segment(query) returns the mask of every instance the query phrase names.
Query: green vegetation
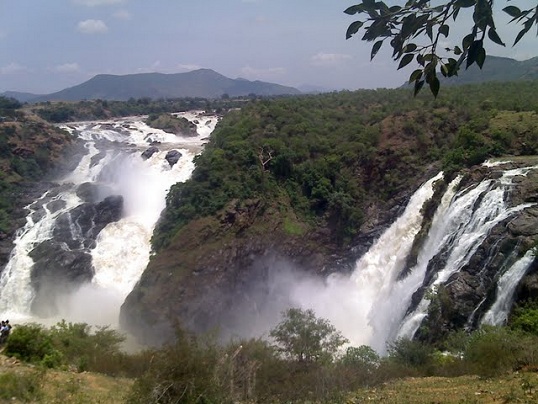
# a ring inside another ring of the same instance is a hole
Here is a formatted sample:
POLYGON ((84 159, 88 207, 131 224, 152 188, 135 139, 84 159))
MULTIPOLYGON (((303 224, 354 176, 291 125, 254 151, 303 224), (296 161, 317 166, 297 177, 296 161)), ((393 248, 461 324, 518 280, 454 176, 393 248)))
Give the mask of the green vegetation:
POLYGON ((68 134, 37 118, 29 115, 24 112, 20 103, 16 100, 0 97, 0 152, 0 235, 3 233, 8 234, 16 229, 13 220, 13 212, 21 206, 16 197, 19 185, 25 183, 42 179, 55 167, 64 148, 73 141, 68 134))
MULTIPOLYGON (((432 93, 436 97, 441 86, 437 74, 440 73, 445 77, 457 76, 459 68, 465 61, 466 69, 475 63, 482 68, 486 59, 485 40, 489 40, 498 45, 505 46, 497 31, 494 19, 493 1, 477 0, 448 0, 444 3, 432 3, 420 0, 409 0, 403 6, 397 5, 389 7, 384 1, 362 0, 360 4, 350 6, 344 12, 350 15, 359 14, 363 18, 354 22, 347 28, 346 39, 350 38, 363 28, 364 32, 362 40, 374 43, 371 52, 372 60, 386 41, 392 46, 394 60, 399 61, 398 69, 402 68, 414 61, 420 66, 410 74, 409 82, 413 83, 416 95, 427 82, 432 93), (450 24, 457 19, 461 12, 462 16, 472 9, 472 23, 470 23, 468 34, 461 39, 461 46, 448 47, 440 47, 441 42, 450 36, 450 24)), ((522 28, 514 39, 514 46, 534 26, 538 26, 538 9, 535 5, 525 10, 511 4, 502 10, 508 15, 522 28)))
MULTIPOLYGON (((336 243, 343 245, 351 241, 367 218, 365 213, 372 202, 387 203, 413 187, 412 182, 433 167, 450 172, 478 163, 489 157, 534 153, 538 146, 534 128, 538 106, 538 80, 529 82, 494 83, 445 89, 442 99, 433 99, 428 93, 414 99, 406 90, 375 90, 258 100, 245 104, 240 111, 230 111, 217 126, 203 154, 196 158, 196 168, 190 180, 173 186, 167 198, 167 206, 152 240, 154 249, 158 251, 168 245, 178 231, 192 220, 213 215, 230 205, 240 206, 250 200, 262 200, 266 209, 274 207, 295 217, 296 228, 315 226, 329 229, 336 243)), ((291 228, 286 224, 285 232, 289 234, 291 228)))
POLYGON ((166 113, 162 113, 160 114, 150 114, 146 120, 146 124, 151 127, 163 130, 170 133, 179 134, 189 136, 196 135, 196 125, 183 117, 176 117, 170 114, 166 113))
POLYGON ((247 97, 240 97, 208 100, 203 98, 160 99, 154 100, 149 98, 131 99, 124 101, 97 100, 91 101, 65 102, 44 102, 28 107, 42 118, 50 122, 55 123, 74 121, 107 119, 117 117, 181 112, 192 110, 200 110, 211 111, 219 114, 231 109, 240 107, 251 98, 247 97))
MULTIPOLYGON (((273 343, 259 339, 232 341, 226 344, 217 344, 215 336, 196 336, 178 328, 175 341, 160 348, 153 348, 134 354, 125 354, 120 347, 121 335, 104 327, 91 334, 89 325, 61 322, 49 329, 33 324, 15 326, 4 353, 39 366, 30 370, 14 372, 0 369, 0 397, 4 399, 13 397, 22 401, 45 401, 50 398, 51 379, 58 380, 59 370, 72 372, 59 390, 54 386, 56 399, 64 397, 65 402, 91 402, 91 391, 83 391, 76 372, 88 371, 114 375, 118 381, 111 388, 118 390, 119 376, 129 376, 134 382, 121 382, 121 394, 99 393, 99 397, 110 397, 99 402, 157 403, 244 402, 351 402, 366 394, 383 402, 402 402, 387 400, 386 393, 396 382, 405 392, 404 402, 422 402, 420 389, 409 387, 417 383, 426 385, 430 377, 436 377, 437 382, 459 388, 460 383, 467 384, 479 377, 505 399, 522 397, 535 398, 538 379, 526 371, 538 368, 538 334, 519 330, 514 327, 486 327, 468 334, 459 331, 437 345, 403 339, 389 343, 386 356, 380 356, 368 346, 340 348, 344 340, 329 322, 316 317, 311 310, 290 309, 283 313, 283 319, 270 332, 273 343), (105 363, 119 362, 113 372, 105 363), (518 388, 513 388, 512 378, 518 380, 518 388), (408 382, 394 381, 413 377, 408 382), (501 388, 503 381, 511 388, 501 388)), ((111 380, 101 379, 94 387, 95 393, 111 380)), ((1 358, 0 368, 5 365, 6 360, 1 358)), ((436 400, 447 401, 439 395, 436 400)))
POLYGON ((296 361, 309 363, 326 361, 330 362, 335 354, 342 345, 348 342, 328 321, 324 319, 316 318, 315 313, 311 310, 304 311, 296 308, 292 308, 283 313, 283 320, 271 331, 270 336, 278 343, 278 349, 283 355, 296 361))

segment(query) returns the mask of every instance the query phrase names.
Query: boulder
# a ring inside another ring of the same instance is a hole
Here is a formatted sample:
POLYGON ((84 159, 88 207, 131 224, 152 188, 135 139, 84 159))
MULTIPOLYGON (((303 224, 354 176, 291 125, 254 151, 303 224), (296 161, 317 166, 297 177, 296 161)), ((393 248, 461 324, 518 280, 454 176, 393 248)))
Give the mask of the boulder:
POLYGON ((152 157, 153 155, 154 154, 160 150, 156 147, 155 146, 151 146, 143 152, 141 156, 142 156, 143 159, 146 160, 152 157))
POLYGON ((175 150, 171 150, 166 154, 165 159, 167 160, 171 167, 173 167, 179 160, 182 156, 182 155, 179 151, 175 150))

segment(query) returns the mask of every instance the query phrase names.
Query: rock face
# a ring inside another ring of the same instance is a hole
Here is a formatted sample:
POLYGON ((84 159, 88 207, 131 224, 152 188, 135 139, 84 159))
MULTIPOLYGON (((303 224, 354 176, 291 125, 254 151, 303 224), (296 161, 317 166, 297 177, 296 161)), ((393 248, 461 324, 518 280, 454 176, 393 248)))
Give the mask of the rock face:
POLYGON ((327 276, 332 271, 350 272, 357 256, 367 249, 363 245, 371 245, 383 228, 387 227, 399 212, 395 207, 404 200, 403 196, 393 201, 392 208, 378 214, 379 222, 370 231, 363 233, 351 250, 340 248, 327 229, 316 229, 305 226, 296 234, 285 232, 281 207, 268 205, 262 200, 250 200, 241 204, 234 200, 215 218, 191 222, 175 239, 181 240, 153 257, 139 282, 123 304, 120 319, 122 326, 146 344, 161 344, 174 335, 172 324, 178 323, 197 332, 206 332, 218 328, 220 336, 224 338, 238 335, 255 337, 268 322, 277 322, 281 312, 289 306, 289 291, 293 279, 316 275, 327 276), (267 231, 257 231, 261 223, 267 231))
MULTIPOLYGON (((179 321, 180 325, 202 332, 217 327, 225 337, 237 332, 241 335, 255 335, 257 319, 264 316, 263 310, 269 300, 274 307, 286 308, 289 283, 305 273, 326 277, 331 271, 350 272, 357 258, 366 252, 372 243, 400 214, 412 192, 406 195, 400 195, 384 206, 371 206, 369 219, 355 240, 352 249, 339 247, 324 229, 304 228, 300 234, 290 234, 283 230, 282 215, 278 207, 268 206, 260 200, 239 204, 234 200, 218 217, 192 222, 180 231, 174 243, 151 260, 139 283, 125 301, 121 314, 122 325, 147 343, 161 343, 174 333, 171 324, 179 321), (256 230, 260 222, 271 229, 262 233, 256 230)), ((476 326, 495 298, 497 282, 502 273, 538 241, 538 206, 531 206, 507 217, 492 228, 465 265, 437 289, 437 294, 416 337, 425 340, 439 340, 450 330, 476 326)), ((527 175, 514 178, 510 190, 505 196, 508 206, 538 202, 538 170, 531 170, 527 175)), ((446 262, 449 251, 441 249, 429 263, 423 285, 413 296, 410 311, 416 307, 446 262)), ((460 185, 460 189, 475 185, 486 178, 500 178, 502 170, 518 166, 514 164, 495 168, 478 166, 467 171, 460 185)), ((430 203, 423 207, 423 232, 419 232, 412 250, 416 253, 423 244, 434 213, 446 189, 446 183, 437 189, 430 203)), ((538 295, 537 266, 535 262, 529 269, 516 294, 516 300, 538 295)), ((519 161, 520 166, 535 165, 535 161, 519 161)), ((416 259, 410 256, 407 264, 412 266, 416 259)), ((404 269, 400 277, 408 276, 404 269)))
MULTIPOLYGON (((47 317, 53 315, 57 312, 59 298, 75 286, 91 281, 94 272, 91 260, 90 250, 95 247, 95 240, 99 233, 107 224, 117 221, 121 218, 123 209, 123 196, 110 196, 97 203, 86 202, 58 216, 55 223, 51 239, 46 240, 36 246, 29 254, 35 263, 31 273, 31 280, 35 293, 31 309, 37 315, 47 317)), ((84 195, 86 200, 94 200, 96 189, 88 185, 78 189, 79 195, 84 195)))
POLYGON ((165 158, 170 165, 170 167, 173 167, 179 160, 182 156, 182 155, 179 151, 175 150, 171 150, 166 154, 165 158))
POLYGON ((155 146, 152 146, 150 147, 142 153, 141 157, 145 160, 149 159, 154 154, 160 150, 155 146))
MULTIPOLYGON (((417 334, 418 338, 425 340, 437 340, 445 336, 451 330, 465 328, 476 328, 496 297, 497 283, 501 275, 538 242, 538 206, 531 206, 506 218, 494 226, 469 260, 459 272, 453 274, 438 291, 435 304, 431 304, 428 314, 417 334)), ((538 196, 538 170, 532 170, 525 176, 520 176, 514 179, 512 188, 505 196, 509 206, 515 206, 525 203, 534 203, 538 196)), ((538 295, 538 285, 530 280, 535 278, 538 267, 536 260, 530 267, 516 292, 515 301, 523 301, 529 297, 538 295)), ((499 175, 499 171, 478 167, 467 173, 466 180, 461 185, 462 189, 489 176, 499 175)), ((428 267, 429 279, 433 278, 439 269, 446 265, 447 253, 443 251, 430 261, 428 267)), ((414 297, 415 304, 423 294, 427 285, 423 286, 414 297)), ((533 160, 519 162, 523 166, 529 166, 533 164, 533 160)), ((505 168, 516 167, 515 163, 501 166, 505 168)))

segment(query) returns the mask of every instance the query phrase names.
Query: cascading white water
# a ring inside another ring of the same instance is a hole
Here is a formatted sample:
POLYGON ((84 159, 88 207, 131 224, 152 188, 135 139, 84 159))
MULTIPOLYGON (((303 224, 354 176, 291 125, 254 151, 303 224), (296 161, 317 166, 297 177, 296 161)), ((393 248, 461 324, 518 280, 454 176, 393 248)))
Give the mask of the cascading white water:
MULTIPOLYGON (((528 167, 505 171, 499 180, 487 180, 483 181, 475 187, 465 189, 456 194, 446 212, 443 226, 441 230, 444 234, 436 252, 446 248, 448 252, 448 257, 442 269, 435 274, 435 279, 429 287, 433 290, 437 286, 446 282, 450 276, 459 271, 466 264, 494 226, 515 213, 533 205, 529 203, 519 205, 509 208, 505 201, 505 195, 509 190, 514 176, 525 175, 531 170, 538 167, 528 167)), ((402 323, 398 332, 397 337, 409 338, 413 337, 422 321, 426 316, 430 301, 425 295, 414 311, 406 316, 402 323)), ((425 276, 427 264, 419 266, 412 269, 411 273, 418 271, 425 276)), ((430 248, 428 240, 425 244, 425 248, 430 248)), ((430 254, 432 258, 435 254, 430 254)))
POLYGON ((85 141, 88 153, 83 156, 75 169, 59 182, 59 190, 51 197, 52 191, 47 192, 41 199, 28 207, 29 213, 26 226, 19 232, 9 261, 0 278, 0 314, 14 320, 31 318, 30 305, 34 297, 30 279, 30 275, 34 262, 28 254, 39 243, 52 237, 56 218, 63 213, 68 212, 83 201, 74 193, 79 185, 88 182, 102 184, 102 198, 108 195, 123 195, 123 215, 119 221, 108 224, 98 235, 95 246, 91 251, 92 263, 95 272, 91 284, 82 285, 79 289, 61 298, 59 318, 96 324, 107 324, 116 325, 121 303, 139 279, 149 260, 151 234, 160 214, 165 205, 166 194, 171 185, 189 178, 194 168, 193 157, 201 151, 206 140, 217 123, 217 117, 191 112, 178 114, 197 123, 198 136, 190 137, 177 136, 144 125, 141 116, 105 122, 83 122, 64 125, 63 128, 85 141), (170 149, 178 150, 182 155, 176 164, 171 167, 164 157, 170 149), (140 154, 155 141, 159 150, 144 161, 140 154), (36 218, 35 212, 40 209, 42 217, 36 218))
POLYGON ((482 324, 485 324, 499 326, 505 324, 511 308, 512 301, 516 288, 520 281, 526 273, 535 258, 534 251, 529 249, 526 254, 514 263, 500 278, 497 283, 496 298, 490 309, 486 312, 481 321, 482 324))
MULTIPOLYGON (((356 268, 350 278, 334 275, 322 286, 314 281, 301 281, 292 292, 292 302, 297 306, 312 308, 320 316, 326 318, 349 339, 351 344, 356 346, 366 344, 381 352, 385 349, 385 342, 388 337, 388 327, 379 328, 378 323, 371 320, 378 315, 387 315, 387 322, 391 322, 391 314, 380 313, 378 305, 390 292, 404 266, 406 258, 410 251, 416 234, 420 231, 422 220, 421 208, 434 195, 433 184, 443 176, 441 172, 420 187, 413 195, 403 213, 384 233, 361 259, 356 264, 356 268)), ((391 300, 391 309, 396 309, 400 302, 391 300)))
POLYGON ((412 196, 402 216, 395 221, 356 264, 355 269, 351 276, 333 275, 324 282, 308 278, 298 280, 291 293, 291 305, 313 309, 317 315, 326 318, 347 337, 352 345, 367 344, 382 354, 387 349, 386 343, 400 337, 412 337, 427 313, 429 301, 424 297, 414 311, 406 316, 413 294, 423 286, 435 287, 447 281, 450 276, 460 270, 469 260, 494 226, 501 221, 534 204, 528 203, 508 208, 505 198, 511 187, 513 178, 517 176, 523 176, 538 166, 505 171, 500 178, 486 180, 462 190, 458 191, 461 180, 458 176, 448 186, 433 217, 428 233, 418 253, 415 266, 407 270, 404 277, 400 276, 415 237, 420 229, 422 218, 421 208, 433 193, 432 185, 439 175, 426 183, 412 196), (445 265, 433 276, 432 285, 424 285, 429 262, 441 252, 447 257, 445 265))

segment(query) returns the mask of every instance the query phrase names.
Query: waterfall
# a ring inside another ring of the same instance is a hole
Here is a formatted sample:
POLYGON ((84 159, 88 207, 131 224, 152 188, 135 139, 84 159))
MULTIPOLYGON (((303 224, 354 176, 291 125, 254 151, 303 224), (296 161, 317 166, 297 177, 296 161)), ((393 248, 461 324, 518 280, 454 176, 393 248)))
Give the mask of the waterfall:
POLYGON ((402 303, 396 300, 385 301, 393 298, 390 294, 405 263, 406 258, 410 251, 416 234, 420 231, 422 220, 421 208, 434 194, 433 184, 443 176, 441 172, 420 187, 411 197, 403 213, 380 237, 369 250, 356 264, 355 269, 351 277, 332 275, 323 286, 311 280, 304 280, 298 283, 292 293, 292 303, 297 306, 312 308, 320 316, 330 319, 331 323, 347 337, 354 346, 368 344, 380 352, 385 349, 385 342, 397 315, 393 315, 389 310, 399 310, 402 303), (374 319, 378 316, 384 316, 383 325, 374 319), (388 312, 384 313, 379 310, 381 305, 386 306, 388 312))
POLYGON ((44 241, 57 240, 61 251, 91 257, 92 282, 85 282, 66 292, 59 284, 56 296, 51 296, 59 310, 55 317, 95 324, 116 324, 120 306, 140 277, 150 258, 150 240, 154 227, 165 204, 165 197, 171 185, 189 178, 194 168, 193 158, 200 152, 217 122, 217 117, 195 112, 177 114, 196 123, 198 135, 189 137, 179 136, 148 127, 143 121, 143 117, 133 117, 101 122, 76 122, 61 126, 84 142, 86 153, 80 159, 75 169, 59 181, 36 201, 27 207, 26 225, 17 233, 10 259, 0 276, 0 311, 4 317, 16 320, 33 319, 32 304, 35 304, 36 293, 31 282, 35 263, 30 254, 44 241), (92 184, 92 206, 112 195, 121 195, 123 203, 121 219, 108 223, 95 237, 95 217, 89 223, 84 208, 90 205, 81 193, 81 186, 92 184), (175 150, 182 154, 173 167, 165 158, 169 150, 175 150), (65 230, 59 231, 59 218, 69 222, 65 230), (151 146, 156 148, 144 158, 141 154, 151 146), (70 238, 66 240, 65 233, 70 233, 70 238))
POLYGON ((498 280, 496 294, 496 299, 490 309, 485 314, 482 319, 481 323, 498 326, 506 323, 511 307, 514 294, 517 286, 535 259, 534 251, 529 249, 526 254, 514 263, 498 280))
POLYGON ((449 183, 432 218, 431 224, 417 255, 416 264, 405 271, 406 277, 401 276, 415 237, 420 230, 423 218, 421 208, 433 196, 433 183, 441 177, 441 173, 421 186, 410 199, 403 213, 356 263, 355 268, 350 277, 335 273, 323 282, 308 278, 296 281, 291 293, 291 306, 313 309, 317 315, 328 319, 355 346, 366 344, 381 353, 385 352, 387 343, 399 337, 412 337, 427 314, 430 301, 426 297, 422 297, 413 311, 409 312, 414 294, 422 288, 433 288, 444 283, 467 263, 495 225, 534 204, 526 203, 511 207, 507 202, 513 179, 518 176, 523 176, 538 166, 503 171, 496 179, 487 179, 461 189, 462 178, 458 176, 449 183), (437 264, 431 269, 433 261, 437 264))
MULTIPOLYGON (((439 226, 433 223, 427 240, 420 254, 429 254, 433 259, 434 253, 443 250, 447 256, 444 266, 436 273, 433 282, 428 286, 432 291, 439 285, 443 284, 455 273, 468 263, 470 259, 493 227, 499 222, 524 209, 533 205, 532 203, 521 204, 513 207, 508 207, 505 198, 512 184, 512 179, 517 176, 526 174, 537 167, 528 167, 505 171, 499 179, 487 179, 476 185, 462 190, 455 195, 443 216, 443 224, 439 226), (429 239, 433 236, 432 231, 441 232, 442 237, 436 236, 439 241, 437 249, 428 251, 432 247, 429 239)), ((414 336, 422 321, 426 317, 430 301, 425 295, 419 303, 416 309, 405 317, 396 336, 410 338, 414 336)), ((426 274, 427 264, 418 266, 411 270, 411 274, 419 278, 426 274), (414 274, 418 270, 418 274, 414 274)))

